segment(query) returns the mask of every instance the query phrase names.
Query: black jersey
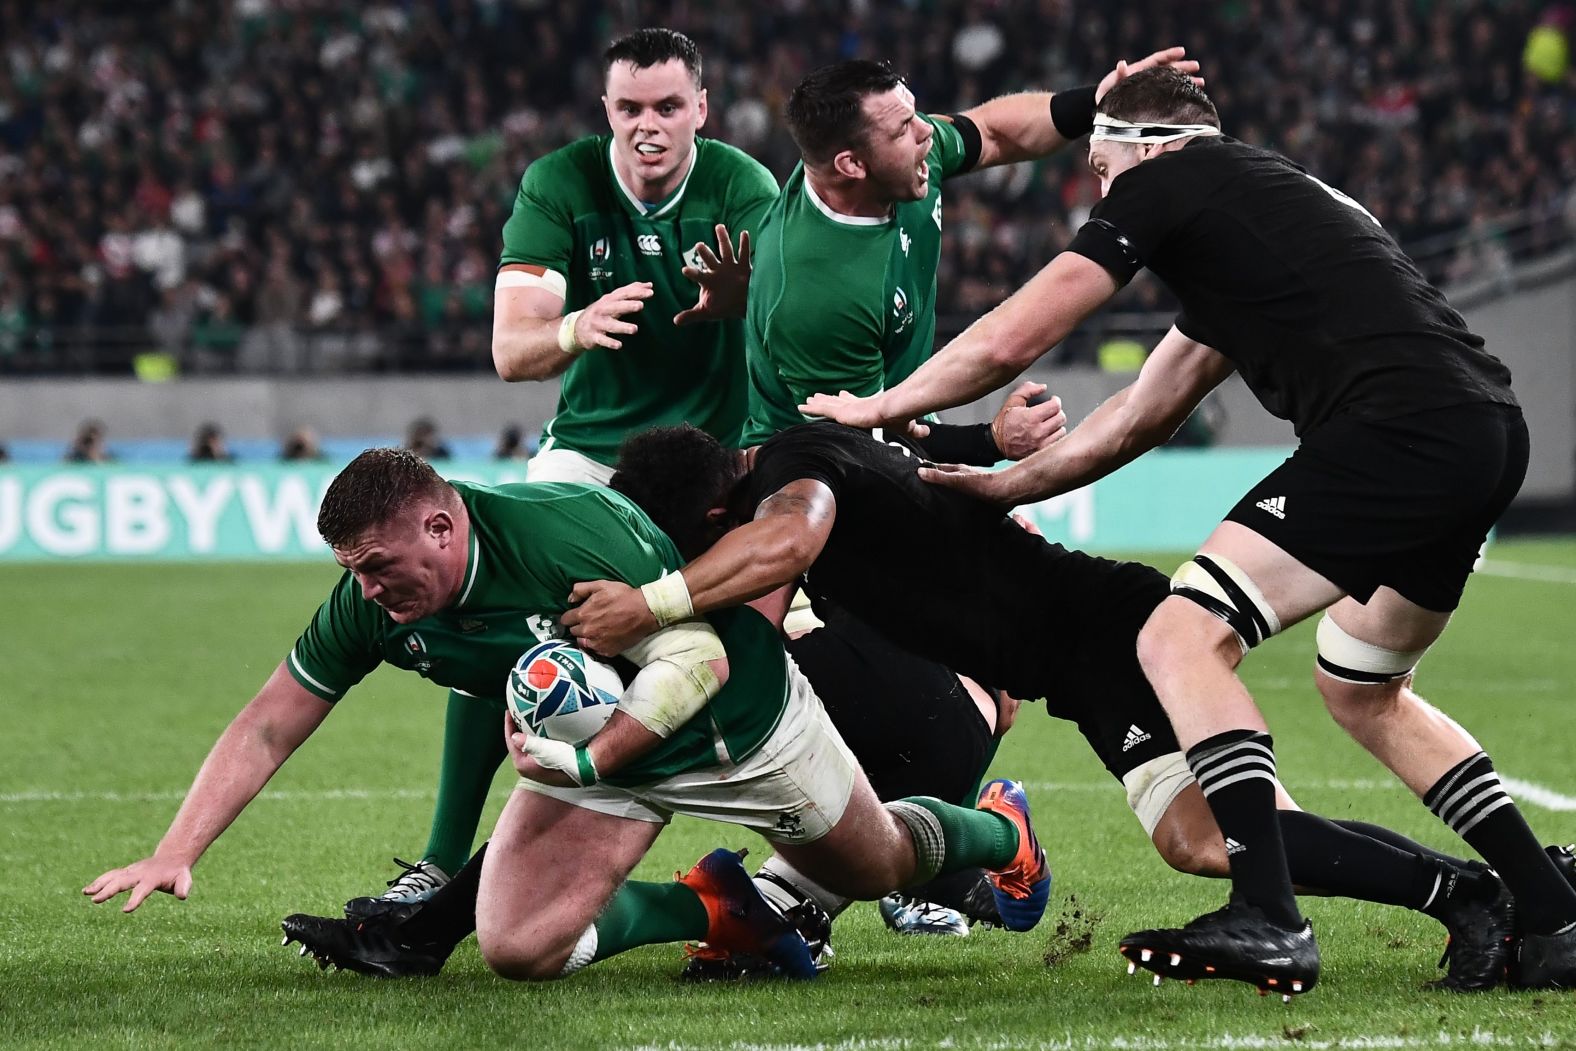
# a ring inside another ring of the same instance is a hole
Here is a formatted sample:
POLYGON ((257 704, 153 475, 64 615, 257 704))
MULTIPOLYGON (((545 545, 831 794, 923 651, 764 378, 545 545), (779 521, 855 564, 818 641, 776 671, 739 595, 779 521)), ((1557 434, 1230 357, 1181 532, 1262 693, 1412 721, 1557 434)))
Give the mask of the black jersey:
POLYGON ((1181 302, 1178 330, 1227 356, 1268 411, 1292 422, 1299 436, 1337 414, 1380 420, 1474 401, 1515 405, 1508 368, 1484 350, 1482 341, 1363 207, 1278 154, 1224 137, 1207 137, 1143 162, 1119 175, 1068 248, 1100 264, 1123 284, 1146 266, 1167 284, 1181 302))
POLYGON ((1137 629, 1166 592, 1165 577, 1149 567, 1100 559, 1066 549, 1027 532, 994 507, 918 479, 919 455, 903 441, 882 442, 863 432, 824 420, 781 430, 759 449, 747 484, 752 507, 794 481, 813 478, 828 486, 836 501, 836 516, 826 544, 807 574, 806 589, 814 600, 831 600, 908 650, 1020 697, 1033 698, 1055 694, 1060 673, 1077 663, 1124 659, 1132 664, 1137 629))

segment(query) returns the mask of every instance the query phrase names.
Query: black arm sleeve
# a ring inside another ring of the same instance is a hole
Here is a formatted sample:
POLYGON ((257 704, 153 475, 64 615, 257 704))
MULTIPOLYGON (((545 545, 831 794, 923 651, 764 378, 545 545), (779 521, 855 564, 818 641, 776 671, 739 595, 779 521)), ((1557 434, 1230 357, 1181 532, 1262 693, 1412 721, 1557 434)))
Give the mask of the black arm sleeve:
POLYGON ((1049 105, 1052 122, 1058 133, 1070 143, 1092 131, 1095 114, 1097 85, 1089 85, 1069 90, 1054 92, 1049 105))
POLYGON ((992 436, 990 423, 966 425, 952 425, 931 423, 928 437, 913 440, 926 458, 934 463, 954 463, 975 466, 992 466, 1003 458, 992 436))
POLYGON ((976 124, 968 117, 962 114, 947 115, 963 141, 964 154, 962 163, 958 170, 959 174, 972 171, 979 161, 982 151, 982 136, 976 124))

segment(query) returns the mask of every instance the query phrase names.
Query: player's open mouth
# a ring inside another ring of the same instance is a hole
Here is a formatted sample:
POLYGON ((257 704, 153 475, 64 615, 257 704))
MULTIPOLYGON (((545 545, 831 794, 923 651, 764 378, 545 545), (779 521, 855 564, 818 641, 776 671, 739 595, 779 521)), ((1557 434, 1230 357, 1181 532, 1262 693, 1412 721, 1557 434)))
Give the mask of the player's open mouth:
POLYGON ((651 143, 640 143, 635 146, 635 151, 642 156, 653 157, 658 156, 665 152, 665 148, 661 146, 651 143))
POLYGON ((916 175, 921 180, 928 180, 928 161, 922 160, 916 169, 916 175))

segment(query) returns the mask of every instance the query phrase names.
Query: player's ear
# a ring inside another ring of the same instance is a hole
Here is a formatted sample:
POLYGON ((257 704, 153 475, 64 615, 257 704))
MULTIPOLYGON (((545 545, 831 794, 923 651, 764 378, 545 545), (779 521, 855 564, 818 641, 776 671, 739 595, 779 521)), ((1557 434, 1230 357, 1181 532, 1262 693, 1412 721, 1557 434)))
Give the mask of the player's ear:
POLYGON ((866 175, 867 169, 862 159, 853 150, 840 151, 832 160, 832 168, 841 176, 852 179, 863 179, 866 175))
POLYGON ((697 130, 704 126, 709 112, 707 89, 701 88, 698 94, 696 107, 697 109, 697 116, 695 126, 697 130))
POLYGON ((439 548, 447 547, 452 541, 454 537, 454 519, 447 510, 438 509, 430 512, 426 517, 423 524, 424 532, 438 543, 439 548))

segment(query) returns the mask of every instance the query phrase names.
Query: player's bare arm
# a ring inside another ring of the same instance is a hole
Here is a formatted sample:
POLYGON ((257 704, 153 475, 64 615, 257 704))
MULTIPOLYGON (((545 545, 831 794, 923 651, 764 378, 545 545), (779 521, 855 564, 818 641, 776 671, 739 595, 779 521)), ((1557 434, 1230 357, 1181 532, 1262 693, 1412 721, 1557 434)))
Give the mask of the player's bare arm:
POLYGON ((752 268, 749 231, 740 231, 737 250, 733 246, 728 228, 720 223, 714 227, 718 245, 715 251, 703 243, 694 245, 695 256, 703 266, 685 266, 681 272, 685 278, 695 283, 700 291, 696 305, 674 315, 674 325, 679 326, 707 321, 744 317, 750 276, 752 268))
MULTIPOLYGON (((815 479, 800 479, 785 486, 758 506, 754 520, 729 532, 701 556, 685 566, 679 578, 687 588, 689 607, 694 614, 745 604, 798 579, 820 554, 835 520, 835 500, 828 486, 815 479)), ((572 607, 561 619, 582 645, 600 654, 620 653, 658 627, 660 620, 643 591, 618 582, 597 581, 576 584, 570 595, 572 607)))
POLYGON ((200 857, 244 809, 291 754, 312 733, 332 709, 330 704, 299 686, 282 662, 252 701, 228 725, 205 760, 170 827, 150 857, 104 873, 82 889, 97 904, 131 891, 122 912, 133 912, 154 891, 164 891, 184 900, 192 887, 192 869, 200 857))
POLYGON ((1208 346, 1190 339, 1173 327, 1151 353, 1134 382, 1105 401, 1063 440, 994 475, 943 467, 920 470, 924 480, 967 491, 979 498, 1010 506, 1063 493, 1090 483, 1106 475, 1170 438, 1205 396, 1235 370, 1229 360, 1208 346))
POLYGON ((854 427, 903 426, 926 413, 972 402, 1011 381, 1119 291, 1117 282, 1102 266, 1074 253, 1064 252, 1056 257, 1023 287, 972 325, 897 386, 869 398, 824 394, 814 395, 799 407, 804 414, 829 418, 854 427))
POLYGON ((510 273, 541 279, 543 267, 509 263, 501 269, 494 305, 493 358, 498 375, 506 381, 544 380, 562 374, 581 353, 598 349, 619 350, 622 345, 620 338, 638 332, 636 317, 654 291, 650 282, 635 282, 610 291, 580 311, 563 315, 562 278, 549 288, 540 279, 527 284, 510 284, 510 273))
MULTIPOLYGON (((981 135, 981 153, 974 170, 1040 158, 1066 146, 1069 142, 1046 117, 1054 95, 1048 92, 1033 92, 1003 96, 966 111, 964 115, 974 122, 981 135)), ((1199 62, 1185 58, 1185 48, 1171 47, 1154 53, 1135 63, 1121 62, 1103 78, 1096 91, 1096 101, 1130 73, 1160 65, 1167 65, 1193 75, 1199 70, 1199 62)))

